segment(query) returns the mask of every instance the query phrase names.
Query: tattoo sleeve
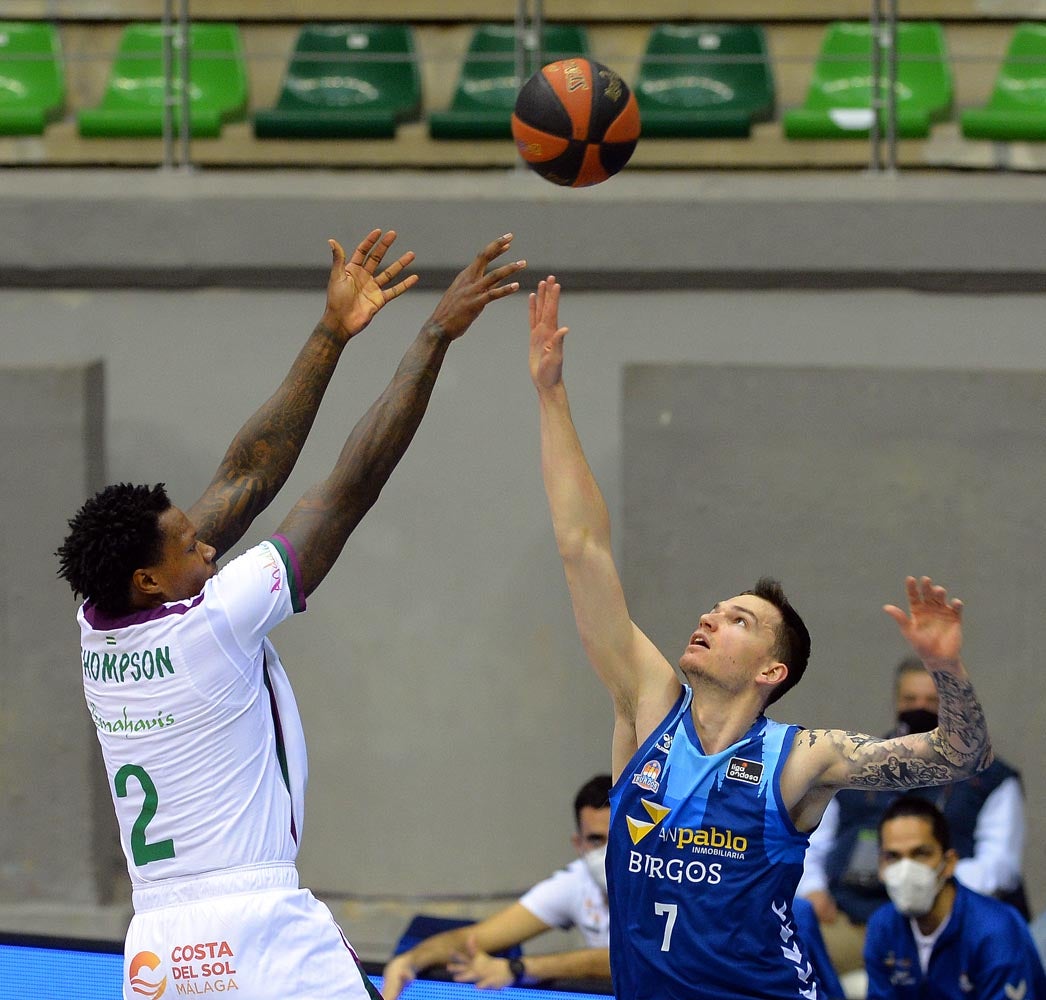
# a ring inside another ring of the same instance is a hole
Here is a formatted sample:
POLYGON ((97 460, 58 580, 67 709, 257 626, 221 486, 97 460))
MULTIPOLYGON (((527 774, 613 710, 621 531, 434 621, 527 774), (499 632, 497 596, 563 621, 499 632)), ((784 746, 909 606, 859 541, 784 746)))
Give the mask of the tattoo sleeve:
POLYGON ((930 732, 894 738, 877 738, 851 732, 830 732, 824 736, 836 743, 837 750, 852 762, 849 784, 864 788, 902 789, 938 785, 968 777, 986 768, 993 760, 983 710, 968 679, 945 672, 934 672, 939 695, 938 728, 930 732))
POLYGON ((427 323, 403 357, 389 385, 352 430, 329 477, 309 490, 294 507, 279 529, 293 544, 301 562, 304 592, 311 593, 333 565, 352 531, 374 503, 409 445, 422 420, 450 341, 438 324, 427 323))
POLYGON ((321 322, 315 328, 278 389, 246 422, 231 443, 211 484, 191 513, 200 537, 224 554, 242 535, 257 516, 269 505, 289 477, 305 443, 344 346, 321 322))

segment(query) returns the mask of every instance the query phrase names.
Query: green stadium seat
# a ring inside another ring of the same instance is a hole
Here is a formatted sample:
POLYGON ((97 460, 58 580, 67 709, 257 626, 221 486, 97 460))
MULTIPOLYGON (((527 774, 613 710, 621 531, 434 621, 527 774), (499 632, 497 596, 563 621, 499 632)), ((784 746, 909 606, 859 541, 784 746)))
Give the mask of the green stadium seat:
POLYGON ((1023 23, 1016 26, 1003 62, 996 77, 992 95, 984 107, 965 109, 960 116, 961 131, 966 138, 1002 141, 1046 141, 1046 24, 1023 23))
POLYGON ((748 137, 753 122, 771 120, 775 103, 773 78, 769 62, 765 35, 761 26, 752 24, 686 24, 658 24, 651 28, 634 87, 644 138, 748 137))
POLYGON ((20 22, 0 22, 0 135, 38 135, 43 133, 47 125, 61 116, 65 102, 65 87, 58 31, 52 24, 20 22))
MULTIPOLYGON (((165 95, 163 51, 164 27, 158 23, 130 24, 124 29, 101 103, 78 113, 79 133, 85 137, 160 137, 163 133, 163 111, 165 95)), ((244 118, 247 110, 248 83, 239 30, 235 24, 213 23, 192 23, 189 27, 189 126, 192 137, 218 137, 225 122, 244 118)), ((172 115, 175 131, 179 130, 182 113, 181 85, 178 76, 180 52, 174 47, 172 72, 174 76, 172 115)))
POLYGON ((275 107, 258 110, 254 116, 254 132, 260 138, 392 138, 400 122, 417 119, 421 116, 422 96, 421 76, 412 27, 401 23, 308 25, 301 29, 275 107))
POLYGON ((523 80, 516 79, 516 29, 510 24, 486 24, 477 26, 471 37, 449 108, 432 111, 428 119, 430 136, 435 139, 511 139, 511 117, 519 89, 542 65, 573 56, 588 56, 589 49, 586 29, 580 25, 546 23, 543 27, 540 54, 532 32, 527 38, 523 80))
MULTIPOLYGON (((803 106, 786 111, 783 118, 785 135, 791 139, 859 138, 870 135, 872 120, 872 33, 868 22, 836 22, 828 26, 803 106)), ((938 22, 898 22, 897 29, 896 133, 899 138, 922 138, 928 135, 932 124, 946 119, 951 113, 953 98, 952 76, 948 62, 943 28, 938 22)), ((884 103, 888 97, 887 58, 883 51, 880 87, 884 103)), ((880 126, 886 128, 886 106, 880 112, 880 126)))

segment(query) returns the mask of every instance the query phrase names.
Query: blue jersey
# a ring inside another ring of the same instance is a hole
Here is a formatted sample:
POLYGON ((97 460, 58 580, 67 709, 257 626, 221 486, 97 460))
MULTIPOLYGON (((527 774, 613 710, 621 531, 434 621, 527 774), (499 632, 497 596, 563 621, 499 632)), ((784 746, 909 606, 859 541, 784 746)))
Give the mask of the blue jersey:
POLYGON ((751 998, 824 1000, 804 947, 797 937, 791 906, 809 838, 794 827, 782 802, 779 776, 799 727, 781 725, 760 716, 743 738, 719 754, 704 753, 691 716, 692 690, 685 686, 678 702, 625 768, 611 793, 611 824, 607 858, 613 983, 617 1000, 737 1000, 751 998))
POLYGON ((889 902, 876 911, 869 921, 865 945, 865 964, 869 976, 868 997, 872 1000, 1009 1000, 1037 1000, 1046 996, 1046 974, 1027 925, 1014 908, 998 900, 981 895, 955 882, 956 896, 949 919, 932 949, 927 972, 923 974, 910 921, 889 902))

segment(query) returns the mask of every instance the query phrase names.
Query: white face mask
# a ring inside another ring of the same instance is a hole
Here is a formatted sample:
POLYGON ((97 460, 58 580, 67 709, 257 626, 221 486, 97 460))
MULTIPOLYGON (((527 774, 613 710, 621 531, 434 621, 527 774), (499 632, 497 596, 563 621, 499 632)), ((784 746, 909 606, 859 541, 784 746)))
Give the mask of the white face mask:
POLYGON ((582 857, 592 878, 606 896, 607 892, 606 859, 607 844, 585 853, 582 857))
POLYGON ((929 913, 944 882, 940 871, 944 866, 944 861, 937 869, 910 859, 902 859, 883 868, 881 876, 889 897, 899 912, 909 917, 921 917, 929 913))

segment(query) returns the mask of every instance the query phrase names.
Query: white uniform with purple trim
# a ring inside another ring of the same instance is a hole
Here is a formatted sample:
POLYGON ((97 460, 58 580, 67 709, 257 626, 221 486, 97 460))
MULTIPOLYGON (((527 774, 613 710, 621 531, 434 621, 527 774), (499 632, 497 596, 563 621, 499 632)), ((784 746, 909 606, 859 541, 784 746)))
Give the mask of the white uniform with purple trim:
POLYGON ((370 986, 327 908, 299 887, 295 861, 301 834, 307 767, 301 722, 287 677, 266 633, 305 605, 290 543, 278 536, 253 547, 221 569, 195 598, 116 618, 105 616, 87 602, 79 611, 85 698, 100 742, 133 890, 135 915, 126 940, 124 994, 128 998, 231 992, 259 1000, 304 996, 319 998, 366 997, 370 986))

